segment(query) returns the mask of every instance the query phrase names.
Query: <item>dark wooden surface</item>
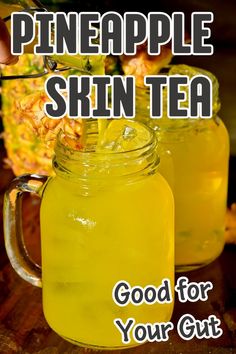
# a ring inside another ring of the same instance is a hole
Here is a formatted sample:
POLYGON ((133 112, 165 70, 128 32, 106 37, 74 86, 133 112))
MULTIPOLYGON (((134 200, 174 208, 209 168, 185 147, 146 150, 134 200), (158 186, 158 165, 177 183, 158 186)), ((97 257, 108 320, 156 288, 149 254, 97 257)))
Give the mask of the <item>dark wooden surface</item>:
MULTIPOLYGON (((52 331, 47 324, 43 315, 41 289, 33 287, 18 277, 10 265, 5 252, 2 228, 2 213, 0 213, 0 354, 24 353, 51 354, 71 354, 93 352, 73 345, 65 341, 52 331)), ((213 314, 220 318, 223 334, 219 339, 203 340, 193 339, 189 341, 181 340, 177 332, 173 331, 169 341, 165 343, 149 343, 135 348, 115 352, 130 354, 156 354, 176 353, 180 354, 201 353, 217 354, 222 353, 236 353, 236 246, 228 245, 220 257, 210 265, 203 269, 185 274, 192 281, 211 281, 215 288, 209 292, 209 299, 205 302, 189 303, 181 304, 176 300, 172 321, 176 324, 178 320, 183 314, 190 313, 197 319, 204 319, 213 314)), ((40 260, 39 245, 39 226, 38 214, 39 202, 28 198, 24 204, 24 225, 28 246, 34 259, 40 260)), ((0 149, 0 208, 2 205, 4 192, 13 175, 10 170, 4 170, 2 166, 3 149, 0 149)))

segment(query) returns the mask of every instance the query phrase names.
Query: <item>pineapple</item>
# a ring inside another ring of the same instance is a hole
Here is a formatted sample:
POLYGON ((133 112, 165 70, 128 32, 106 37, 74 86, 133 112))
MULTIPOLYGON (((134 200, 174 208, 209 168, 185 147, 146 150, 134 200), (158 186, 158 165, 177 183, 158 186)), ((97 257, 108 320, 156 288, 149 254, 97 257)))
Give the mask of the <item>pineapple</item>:
POLYGON ((160 72, 163 67, 167 66, 170 62, 173 56, 171 49, 168 44, 161 47, 161 54, 152 56, 147 53, 147 43, 143 44, 138 46, 136 55, 131 56, 125 55, 120 56, 121 66, 123 71, 125 75, 134 75, 136 79, 136 86, 140 87, 144 87, 144 76, 156 74, 160 72))
MULTIPOLYGON (((2 97, 3 99, 3 119, 4 131, 3 136, 8 157, 6 160, 7 164, 11 167, 16 175, 27 173, 37 173, 51 175, 53 174, 51 163, 57 133, 62 129, 68 134, 73 135, 79 138, 82 134, 83 128, 82 119, 72 120, 66 117, 56 120, 46 117, 43 112, 43 105, 46 99, 46 95, 44 92, 44 84, 46 77, 31 79, 23 79, 3 81, 2 97)), ((20 57, 18 64, 14 66, 8 66, 4 68, 4 75, 30 74, 40 72, 43 64, 41 58, 28 54, 20 57)))

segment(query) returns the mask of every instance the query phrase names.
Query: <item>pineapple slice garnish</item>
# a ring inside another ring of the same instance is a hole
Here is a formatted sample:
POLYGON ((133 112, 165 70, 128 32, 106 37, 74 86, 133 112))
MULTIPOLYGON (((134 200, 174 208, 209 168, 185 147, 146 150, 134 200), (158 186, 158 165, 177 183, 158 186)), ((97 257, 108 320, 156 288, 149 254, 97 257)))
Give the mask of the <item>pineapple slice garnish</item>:
POLYGON ((84 124, 84 119, 71 119, 66 116, 60 119, 53 119, 46 116, 44 112, 44 104, 48 101, 48 97, 44 91, 40 91, 29 95, 28 95, 20 101, 20 108, 22 112, 22 116, 27 123, 34 131, 35 135, 42 139, 45 143, 49 145, 52 143, 54 144, 56 137, 61 129, 65 134, 73 136, 80 139, 83 134, 84 124))

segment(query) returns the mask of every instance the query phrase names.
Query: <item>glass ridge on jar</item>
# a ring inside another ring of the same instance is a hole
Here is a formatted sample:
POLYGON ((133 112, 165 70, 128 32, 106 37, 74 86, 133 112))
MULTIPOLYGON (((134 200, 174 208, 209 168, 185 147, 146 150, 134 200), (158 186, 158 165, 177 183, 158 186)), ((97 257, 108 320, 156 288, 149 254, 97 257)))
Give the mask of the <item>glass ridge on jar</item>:
MULTIPOLYGON (((157 146, 161 160, 158 171, 165 177, 172 189, 175 200, 175 262, 177 271, 184 271, 199 268, 209 263, 219 256, 223 249, 224 244, 225 219, 227 196, 229 148, 229 138, 227 130, 223 122, 217 115, 220 107, 218 92, 219 86, 216 77, 207 71, 184 65, 176 65, 169 68, 168 75, 186 75, 190 77, 201 74, 208 76, 212 80, 213 90, 213 114, 211 118, 207 119, 198 118, 194 119, 169 119, 167 115, 167 93, 165 88, 163 92, 163 117, 159 119, 151 119, 149 115, 149 90, 137 88, 137 120, 141 120, 151 127, 156 133, 158 142, 157 146)), ((185 106, 188 102, 183 102, 180 107, 185 106)))

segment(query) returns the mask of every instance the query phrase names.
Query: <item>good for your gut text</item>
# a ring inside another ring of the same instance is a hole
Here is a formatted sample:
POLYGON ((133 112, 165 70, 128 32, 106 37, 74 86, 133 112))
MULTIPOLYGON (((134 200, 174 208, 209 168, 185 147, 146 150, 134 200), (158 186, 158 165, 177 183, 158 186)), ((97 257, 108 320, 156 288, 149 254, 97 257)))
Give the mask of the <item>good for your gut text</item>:
MULTIPOLYGON (((129 283, 125 281, 118 282, 114 287, 112 293, 113 301, 119 306, 126 306, 129 304, 136 306, 142 305, 144 303, 150 305, 156 303, 164 304, 172 302, 171 285, 169 279, 164 279, 159 287, 149 285, 144 288, 139 286, 131 287, 129 283)), ((138 343, 167 341, 169 338, 169 332, 175 328, 173 322, 143 323, 136 323, 135 318, 129 318, 124 322, 121 318, 114 319, 114 324, 121 334, 122 343, 128 344, 132 339, 138 343)), ((190 340, 195 337, 199 339, 219 338, 223 332, 220 327, 221 321, 215 315, 211 315, 206 319, 200 321, 196 319, 190 314, 185 314, 178 320, 176 329, 180 337, 185 340, 190 340)), ((206 301, 208 298, 208 291, 212 290, 213 286, 211 282, 190 283, 186 277, 180 277, 177 281, 175 288, 177 294, 180 302, 184 302, 189 301, 193 302, 200 301, 206 301)))

